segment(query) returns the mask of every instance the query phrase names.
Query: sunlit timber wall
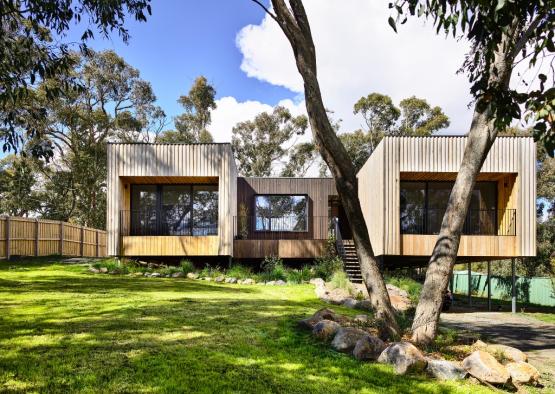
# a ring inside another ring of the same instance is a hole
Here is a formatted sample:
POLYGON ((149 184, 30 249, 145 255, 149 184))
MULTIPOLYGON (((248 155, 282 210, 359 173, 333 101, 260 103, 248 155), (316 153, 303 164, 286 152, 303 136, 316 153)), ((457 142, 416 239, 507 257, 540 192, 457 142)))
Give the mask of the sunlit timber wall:
POLYGON ((101 257, 106 256, 106 232, 66 222, 18 217, 0 217, 0 259, 10 258, 14 256, 42 256, 59 255, 68 256, 101 257))
POLYGON ((236 214, 237 172, 230 144, 159 144, 137 143, 110 143, 108 147, 107 212, 107 255, 140 255, 144 256, 179 255, 212 255, 231 256, 233 252, 233 218, 236 214), (146 237, 122 236, 125 232, 120 226, 120 210, 129 210, 129 192, 131 184, 205 183, 212 180, 218 184, 218 235, 207 237, 146 237), (126 253, 122 245, 124 239, 128 247, 138 252, 126 253))
MULTIPOLYGON (((408 255, 415 254, 403 249, 403 238, 408 236, 400 233, 400 180, 454 180, 461 164, 467 140, 465 136, 438 136, 436 137, 385 137, 380 143, 358 174, 358 189, 364 216, 368 227, 375 255, 408 255)), ((461 245, 474 245, 460 251, 469 255, 487 253, 489 257, 501 256, 508 257, 535 256, 536 248, 536 147, 532 138, 522 137, 497 137, 482 167, 479 180, 499 180, 498 199, 500 206, 516 210, 516 237, 493 236, 495 241, 491 249, 484 243, 488 236, 464 236, 461 245)), ((418 239, 418 247, 422 249, 420 255, 430 254, 437 236, 429 235, 407 235, 418 239)))

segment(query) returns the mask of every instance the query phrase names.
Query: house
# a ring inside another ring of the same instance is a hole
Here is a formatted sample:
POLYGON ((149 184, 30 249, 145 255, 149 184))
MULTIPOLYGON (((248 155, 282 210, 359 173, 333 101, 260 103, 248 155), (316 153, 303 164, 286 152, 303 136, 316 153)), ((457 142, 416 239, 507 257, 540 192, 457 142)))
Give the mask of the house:
MULTIPOLYGON (((109 255, 138 257, 197 256, 248 260, 273 255, 286 259, 311 259, 323 255, 331 232, 337 235, 341 252, 354 255, 350 232, 333 180, 329 178, 239 178, 230 144, 171 144, 111 143, 108 148, 107 250, 109 255)), ((360 200, 375 253, 386 266, 426 263, 433 248, 450 192, 462 159, 466 137, 385 137, 358 174, 360 200)), ((515 137, 500 137, 495 142, 484 164, 475 187, 459 250, 459 259, 476 261, 535 255, 535 144, 531 138, 515 137)))

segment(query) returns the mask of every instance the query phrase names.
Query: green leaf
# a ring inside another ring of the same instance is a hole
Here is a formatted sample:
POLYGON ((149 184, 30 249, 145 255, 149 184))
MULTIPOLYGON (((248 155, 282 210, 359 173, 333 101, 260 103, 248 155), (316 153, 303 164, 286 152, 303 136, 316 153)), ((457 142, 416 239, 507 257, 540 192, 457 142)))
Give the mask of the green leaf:
POLYGON ((396 24, 394 18, 390 16, 388 19, 389 26, 390 25, 393 29, 397 34, 397 32, 396 24))

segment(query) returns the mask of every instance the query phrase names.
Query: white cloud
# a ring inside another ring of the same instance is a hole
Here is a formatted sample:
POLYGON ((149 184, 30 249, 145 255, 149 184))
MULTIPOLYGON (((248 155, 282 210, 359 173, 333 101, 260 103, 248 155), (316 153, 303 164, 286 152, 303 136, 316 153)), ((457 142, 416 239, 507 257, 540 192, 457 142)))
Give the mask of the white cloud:
MULTIPOLYGON (((231 142, 232 128, 239 122, 254 119, 255 116, 263 112, 270 112, 274 109, 271 105, 265 104, 258 101, 251 101, 239 102, 233 97, 224 97, 216 100, 217 107, 212 113, 212 121, 209 129, 213 136, 216 142, 231 142)), ((291 100, 287 99, 279 102, 278 104, 289 109, 292 115, 296 116, 302 114, 306 114, 304 102, 296 103, 291 100)))
MULTIPOLYGON (((319 78, 326 107, 336 112, 334 116, 343 120, 342 129, 346 131, 359 128, 362 121, 352 113, 353 104, 362 96, 372 92, 378 92, 390 95, 397 104, 401 99, 414 95, 427 99, 432 105, 440 105, 451 119, 450 133, 465 133, 468 129, 472 113, 466 106, 470 102, 469 85, 465 76, 455 74, 463 61, 468 45, 454 39, 436 35, 431 23, 425 26, 420 19, 410 18, 406 24, 399 27, 399 33, 395 34, 386 22, 390 12, 386 3, 364 0, 305 0, 305 4, 316 46, 319 78)), ((283 86, 294 92, 302 92, 302 82, 295 67, 292 51, 283 33, 272 19, 266 16, 260 24, 245 26, 237 35, 237 45, 243 55, 241 68, 247 75, 275 85, 283 86)))

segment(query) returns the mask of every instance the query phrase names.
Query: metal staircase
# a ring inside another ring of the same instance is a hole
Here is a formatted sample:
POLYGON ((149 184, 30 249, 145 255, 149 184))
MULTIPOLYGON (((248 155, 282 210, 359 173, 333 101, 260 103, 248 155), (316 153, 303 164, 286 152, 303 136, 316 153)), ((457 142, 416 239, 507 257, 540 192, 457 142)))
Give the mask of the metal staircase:
POLYGON ((342 259, 344 263, 344 269, 349 279, 353 283, 361 283, 363 282, 358 258, 355 245, 353 240, 344 240, 341 235, 337 218, 333 218, 334 222, 334 233, 336 241, 336 248, 339 255, 342 259))

